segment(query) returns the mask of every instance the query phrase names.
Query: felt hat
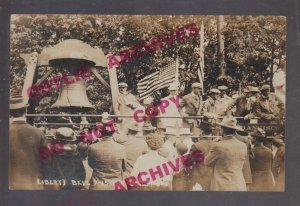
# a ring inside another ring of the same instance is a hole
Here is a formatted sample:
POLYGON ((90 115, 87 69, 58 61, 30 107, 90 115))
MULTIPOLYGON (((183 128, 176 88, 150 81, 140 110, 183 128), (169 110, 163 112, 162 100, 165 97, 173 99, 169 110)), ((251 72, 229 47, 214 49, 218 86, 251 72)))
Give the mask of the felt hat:
POLYGON ((235 118, 231 117, 225 117, 220 123, 216 123, 216 124, 221 126, 224 127, 234 129, 238 131, 243 131, 243 129, 237 125, 237 120, 235 118))

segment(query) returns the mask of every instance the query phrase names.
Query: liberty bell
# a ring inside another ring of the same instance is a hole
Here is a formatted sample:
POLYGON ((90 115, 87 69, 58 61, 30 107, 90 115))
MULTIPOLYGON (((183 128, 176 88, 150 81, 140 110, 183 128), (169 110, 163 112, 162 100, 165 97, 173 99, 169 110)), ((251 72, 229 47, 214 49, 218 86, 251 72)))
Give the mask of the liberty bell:
POLYGON ((58 97, 56 102, 50 107, 53 108, 73 107, 86 108, 94 108, 94 107, 89 101, 87 96, 86 89, 85 81, 81 78, 79 79, 74 76, 65 76, 61 81, 61 89, 58 97))

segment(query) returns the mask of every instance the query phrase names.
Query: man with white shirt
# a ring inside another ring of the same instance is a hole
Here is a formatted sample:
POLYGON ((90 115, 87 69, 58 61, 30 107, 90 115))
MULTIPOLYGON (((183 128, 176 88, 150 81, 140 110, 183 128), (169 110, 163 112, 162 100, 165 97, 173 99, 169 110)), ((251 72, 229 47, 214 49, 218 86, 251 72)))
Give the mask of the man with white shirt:
POLYGON ((170 128, 182 127, 182 119, 180 118, 162 118, 165 117, 181 117, 181 115, 179 111, 179 102, 180 102, 178 94, 178 86, 175 84, 171 84, 168 89, 169 91, 169 96, 165 97, 166 98, 161 99, 162 104, 166 104, 162 108, 164 109, 160 111, 160 117, 163 117, 159 119, 160 126, 157 127, 163 128, 167 128, 172 127, 170 128))
MULTIPOLYGON (((157 191, 162 191, 171 190, 172 184, 172 175, 164 175, 163 170, 159 165, 161 165, 169 161, 167 159, 158 154, 158 150, 163 146, 164 141, 162 136, 158 134, 154 134, 146 136, 146 141, 148 146, 150 150, 145 154, 140 156, 136 161, 131 172, 131 176, 141 178, 142 180, 141 174, 143 174, 150 177, 146 178, 143 182, 146 184, 139 184, 139 187, 136 188, 136 190, 157 191)), ((131 188, 128 183, 127 181, 128 190, 131 188)), ((138 181, 141 183, 142 181, 138 181)))

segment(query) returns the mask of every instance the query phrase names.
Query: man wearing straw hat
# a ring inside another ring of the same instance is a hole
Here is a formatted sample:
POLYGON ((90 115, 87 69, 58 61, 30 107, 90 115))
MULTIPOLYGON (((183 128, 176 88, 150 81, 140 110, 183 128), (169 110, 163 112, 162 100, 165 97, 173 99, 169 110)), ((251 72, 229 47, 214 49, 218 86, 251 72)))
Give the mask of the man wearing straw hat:
POLYGON ((26 115, 26 109, 29 105, 24 103, 22 96, 15 96, 10 98, 10 114, 12 117, 12 121, 10 125, 9 132, 9 189, 43 189, 42 185, 37 185, 37 180, 43 178, 43 163, 39 155, 39 148, 46 146, 46 139, 44 134, 38 129, 26 123, 25 113, 26 115))
POLYGON ((205 164, 214 168, 213 175, 211 183, 211 191, 246 191, 246 187, 245 180, 243 174, 243 167, 247 154, 247 146, 243 143, 236 139, 236 131, 243 131, 239 126, 238 128, 236 119, 232 117, 228 117, 223 119, 221 123, 216 123, 221 126, 221 132, 223 137, 222 141, 214 143, 211 148, 204 161, 205 164))

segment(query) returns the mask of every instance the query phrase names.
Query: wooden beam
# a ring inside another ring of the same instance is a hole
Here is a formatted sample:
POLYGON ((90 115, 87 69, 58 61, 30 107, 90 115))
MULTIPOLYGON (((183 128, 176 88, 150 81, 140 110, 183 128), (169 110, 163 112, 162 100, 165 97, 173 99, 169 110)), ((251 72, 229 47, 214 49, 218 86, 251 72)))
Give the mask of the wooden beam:
POLYGON ((91 70, 94 74, 100 81, 107 89, 111 90, 111 88, 109 84, 105 81, 101 75, 101 74, 98 73, 96 69, 97 68, 91 68, 91 70))
POLYGON ((38 80, 35 84, 35 86, 39 86, 48 76, 49 78, 49 75, 55 70, 53 68, 49 68, 51 69, 47 71, 45 75, 43 75, 41 79, 38 80))

